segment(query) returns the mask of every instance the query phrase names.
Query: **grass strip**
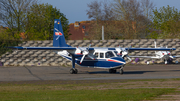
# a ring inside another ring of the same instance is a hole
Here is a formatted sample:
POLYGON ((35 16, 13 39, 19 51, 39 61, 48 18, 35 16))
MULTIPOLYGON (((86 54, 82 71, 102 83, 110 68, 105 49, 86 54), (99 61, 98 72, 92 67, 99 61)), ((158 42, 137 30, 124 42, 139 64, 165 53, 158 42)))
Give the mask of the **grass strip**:
POLYGON ((128 101, 126 100, 136 101, 148 99, 151 99, 155 97, 159 96, 163 94, 170 93, 175 91, 175 89, 169 88, 147 88, 129 89, 110 89, 100 90, 96 89, 90 90, 83 89, 79 90, 62 90, 57 88, 59 87, 58 85, 54 88, 46 86, 42 86, 37 87, 32 85, 33 86, 23 86, 22 85, 23 89, 17 89, 17 86, 12 87, 11 85, 10 89, 6 88, 7 89, 0 88, 0 101, 5 101, 9 100, 14 101, 55 101, 128 101))

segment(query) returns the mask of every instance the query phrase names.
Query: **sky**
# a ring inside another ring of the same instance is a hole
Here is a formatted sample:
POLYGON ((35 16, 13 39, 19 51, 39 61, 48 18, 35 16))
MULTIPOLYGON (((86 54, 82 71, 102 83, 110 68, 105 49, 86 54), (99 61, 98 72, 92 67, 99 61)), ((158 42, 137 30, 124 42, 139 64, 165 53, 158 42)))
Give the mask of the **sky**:
MULTIPOLYGON (((91 2, 95 0, 40 0, 40 3, 47 3, 52 5, 58 9, 60 9, 60 12, 64 14, 69 21, 69 23, 74 23, 76 21, 83 21, 90 20, 86 14, 87 13, 86 10, 88 10, 87 4, 91 3, 91 2)), ((174 7, 173 6, 179 10, 180 10, 180 0, 151 0, 155 5, 155 7, 159 8, 165 6, 165 8, 168 4, 170 7, 174 7)), ((108 0, 106 1, 113 2, 113 0, 112 0, 108 0)), ((97 0, 100 1, 105 1, 103 0, 97 0)))

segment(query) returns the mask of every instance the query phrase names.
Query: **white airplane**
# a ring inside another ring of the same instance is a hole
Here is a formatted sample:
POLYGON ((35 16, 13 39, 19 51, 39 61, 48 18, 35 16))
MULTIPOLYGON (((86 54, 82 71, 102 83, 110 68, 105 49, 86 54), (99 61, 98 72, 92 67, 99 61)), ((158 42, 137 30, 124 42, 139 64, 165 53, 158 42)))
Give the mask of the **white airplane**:
MULTIPOLYGON (((175 58, 180 57, 180 56, 172 56, 170 52, 171 51, 158 51, 156 52, 155 50, 155 56, 130 56, 128 57, 141 58, 145 58, 158 59, 164 60, 165 64, 169 63, 168 62, 168 60, 170 60, 171 58, 171 60, 175 58)), ((166 48, 167 48, 167 46, 165 47, 158 47, 157 48, 156 43, 154 40, 155 48, 159 49, 166 48)))
MULTIPOLYGON (((53 43, 53 47, 14 47, 7 47, 9 48, 21 50, 53 50, 59 55, 63 57, 72 61, 72 68, 70 69, 70 73, 73 74, 77 74, 78 72, 79 71, 75 68, 75 64, 85 67, 100 68, 104 69, 108 69, 110 73, 116 73, 116 69, 120 69, 119 73, 122 74, 123 74, 123 69, 126 64, 126 61, 121 57, 117 56, 117 52, 118 53, 116 49, 119 49, 117 48, 110 48, 106 47, 106 48, 95 47, 91 47, 91 43, 89 46, 90 47, 72 47, 66 44, 66 43, 63 32, 60 19, 55 19, 54 24, 54 28, 53 43)), ((161 49, 153 48, 124 48, 123 47, 124 51, 129 50, 133 51, 134 50, 143 50, 148 51, 146 50, 158 51, 163 50, 161 51, 176 50, 175 48, 159 48, 161 49)))

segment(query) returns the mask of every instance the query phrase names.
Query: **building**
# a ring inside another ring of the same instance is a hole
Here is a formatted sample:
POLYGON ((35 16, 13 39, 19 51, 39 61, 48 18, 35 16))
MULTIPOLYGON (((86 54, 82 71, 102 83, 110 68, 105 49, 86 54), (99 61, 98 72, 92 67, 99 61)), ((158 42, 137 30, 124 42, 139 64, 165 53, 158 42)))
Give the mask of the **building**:
POLYGON ((69 29, 69 34, 71 34, 69 37, 70 40, 81 40, 88 39, 89 33, 88 32, 91 22, 92 21, 84 21, 78 22, 78 21, 74 23, 72 23, 69 25, 70 31, 69 29))
POLYGON ((2 32, 6 30, 7 29, 9 28, 7 27, 0 26, 0 32, 2 32))

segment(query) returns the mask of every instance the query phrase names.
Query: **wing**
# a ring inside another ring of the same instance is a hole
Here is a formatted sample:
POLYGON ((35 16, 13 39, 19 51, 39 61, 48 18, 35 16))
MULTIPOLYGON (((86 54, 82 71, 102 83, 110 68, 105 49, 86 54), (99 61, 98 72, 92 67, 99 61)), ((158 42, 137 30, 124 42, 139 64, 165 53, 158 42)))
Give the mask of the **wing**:
POLYGON ((125 50, 136 51, 136 50, 139 51, 169 51, 176 50, 176 48, 125 48, 125 50))
POLYGON ((7 47, 7 48, 21 50, 76 50, 76 48, 74 47, 7 47))
MULTIPOLYGON (((21 50, 52 50, 61 51, 65 50, 69 52, 70 53, 74 54, 77 49, 76 47, 7 47, 7 48, 21 50)), ((94 51, 94 48, 89 48, 89 51, 91 53, 95 52, 94 51)), ((84 48, 87 49, 88 49, 88 48, 84 48)))
POLYGON ((151 56, 130 56, 128 57, 139 58, 148 58, 155 59, 159 59, 159 57, 151 56))

